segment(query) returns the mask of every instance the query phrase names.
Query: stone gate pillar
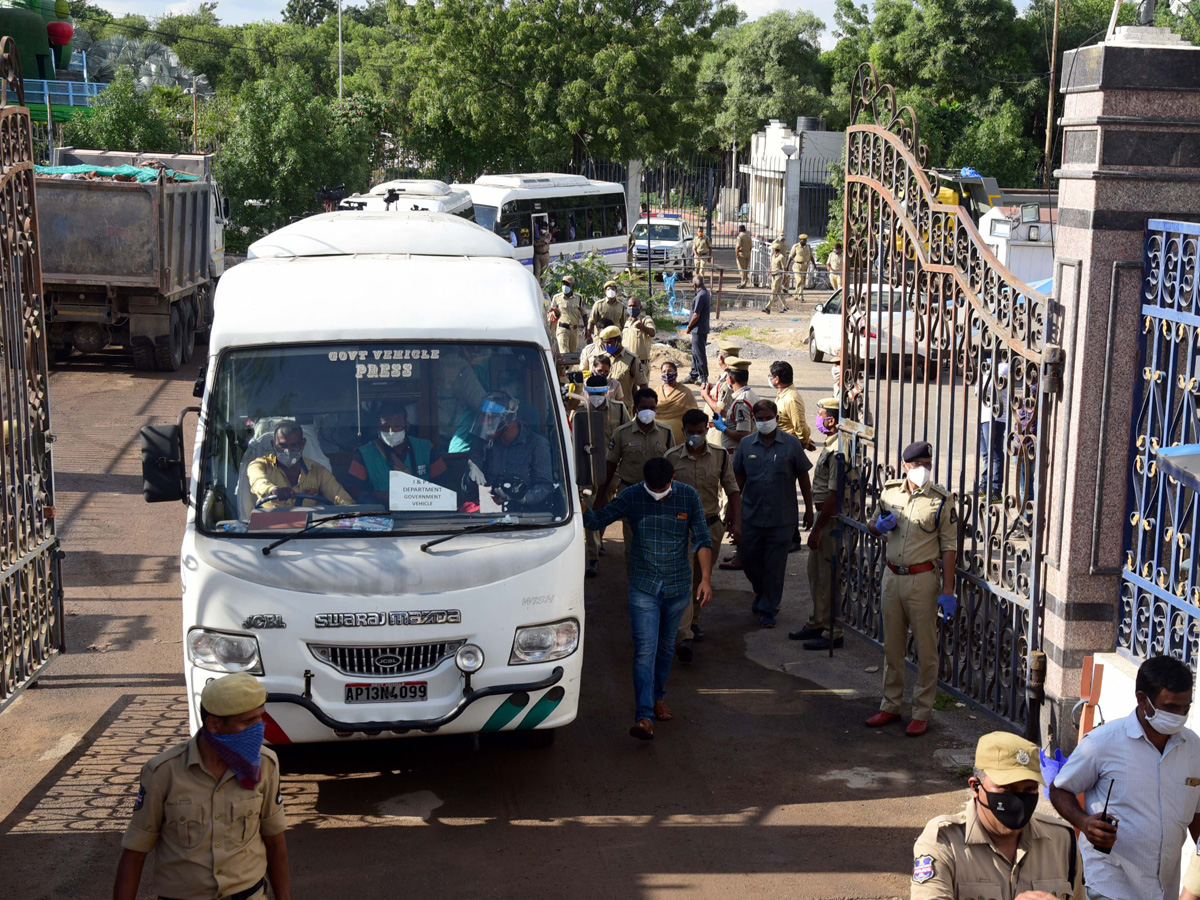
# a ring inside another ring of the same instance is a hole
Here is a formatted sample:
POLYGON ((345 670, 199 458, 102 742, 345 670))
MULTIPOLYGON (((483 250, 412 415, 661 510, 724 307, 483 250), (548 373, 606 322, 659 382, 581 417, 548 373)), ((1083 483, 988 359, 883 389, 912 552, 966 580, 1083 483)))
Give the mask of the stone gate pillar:
POLYGON ((1075 741, 1068 714, 1078 695, 1082 660, 1088 653, 1113 651, 1123 549, 1130 428, 1135 379, 1140 378, 1139 358, 1141 257, 1145 225, 1150 217, 1200 221, 1200 51, 1163 28, 1121 27, 1113 41, 1067 53, 1063 62, 1062 167, 1054 172, 1060 180, 1055 276, 1060 305, 1057 338, 1065 353, 1061 400, 1050 436, 1044 493, 1047 501, 1044 649, 1047 655, 1046 701, 1041 727, 1068 749, 1075 741))

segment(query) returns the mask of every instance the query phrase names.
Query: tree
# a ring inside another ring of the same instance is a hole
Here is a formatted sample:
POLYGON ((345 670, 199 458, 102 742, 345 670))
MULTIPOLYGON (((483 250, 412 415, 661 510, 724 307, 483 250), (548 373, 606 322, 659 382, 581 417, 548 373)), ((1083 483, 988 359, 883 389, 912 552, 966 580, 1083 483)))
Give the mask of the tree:
POLYGON ((337 12, 337 0, 288 0, 282 16, 285 23, 310 27, 315 27, 337 12))
POLYGON ((825 26, 813 13, 777 11, 751 22, 744 22, 716 33, 716 49, 705 56, 699 79, 702 89, 715 93, 714 125, 716 141, 722 146, 747 144, 755 132, 772 118, 792 121, 798 115, 822 116, 830 114, 828 71, 821 59, 819 40, 825 26))
POLYGON ((139 90, 130 71, 126 69, 117 72, 109 86, 93 100, 90 114, 75 116, 64 124, 64 139, 70 146, 146 152, 174 153, 183 151, 183 147, 176 126, 170 115, 155 107, 147 93, 139 90))

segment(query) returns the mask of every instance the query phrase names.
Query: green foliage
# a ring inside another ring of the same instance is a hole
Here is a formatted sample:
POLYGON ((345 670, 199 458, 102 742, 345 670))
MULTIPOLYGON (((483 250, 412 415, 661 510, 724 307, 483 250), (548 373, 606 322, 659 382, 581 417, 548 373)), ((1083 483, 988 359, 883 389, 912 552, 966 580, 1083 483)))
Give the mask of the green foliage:
POLYGON ((235 225, 249 231, 241 236, 247 243, 288 222, 293 217, 315 211, 315 194, 323 187, 344 183, 348 192, 367 188, 373 142, 368 117, 355 113, 337 112, 327 99, 315 95, 310 82, 299 72, 285 72, 244 85, 233 111, 233 122, 217 160, 216 174, 230 199, 235 225))
POLYGON ((139 91, 131 70, 120 70, 107 88, 93 100, 91 114, 75 116, 64 124, 64 141, 71 146, 171 153, 183 150, 174 115, 163 109, 162 98, 153 98, 149 92, 139 91))
POLYGON ((320 24, 328 17, 336 14, 338 6, 336 0, 289 0, 283 12, 283 22, 308 27, 314 27, 320 24))
POLYGON ((551 296, 559 292, 563 277, 569 275, 575 278, 574 291, 589 305, 603 295, 603 285, 613 277, 613 271, 600 253, 592 252, 577 260, 560 257, 552 260, 550 265, 543 273, 541 282, 544 291, 551 296))
POLYGON ((773 117, 791 122, 799 115, 820 116, 829 114, 832 108, 829 102, 829 73, 821 58, 819 40, 825 25, 808 11, 787 12, 780 10, 753 21, 719 31, 715 38, 716 48, 704 57, 699 78, 701 88, 711 94, 716 143, 721 146, 748 144, 754 133, 773 117))

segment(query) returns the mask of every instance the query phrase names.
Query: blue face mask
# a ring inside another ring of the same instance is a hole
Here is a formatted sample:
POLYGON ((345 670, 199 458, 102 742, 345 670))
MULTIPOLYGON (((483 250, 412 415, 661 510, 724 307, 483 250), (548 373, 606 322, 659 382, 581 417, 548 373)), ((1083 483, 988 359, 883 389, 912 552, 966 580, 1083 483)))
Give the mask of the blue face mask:
POLYGON ((204 738, 230 768, 241 786, 248 789, 253 788, 261 779, 261 752, 264 735, 264 723, 260 722, 236 734, 213 734, 205 728, 202 732, 204 738))
POLYGON ((619 344, 605 344, 604 347, 605 351, 610 354, 615 354, 619 352, 620 346, 619 344))

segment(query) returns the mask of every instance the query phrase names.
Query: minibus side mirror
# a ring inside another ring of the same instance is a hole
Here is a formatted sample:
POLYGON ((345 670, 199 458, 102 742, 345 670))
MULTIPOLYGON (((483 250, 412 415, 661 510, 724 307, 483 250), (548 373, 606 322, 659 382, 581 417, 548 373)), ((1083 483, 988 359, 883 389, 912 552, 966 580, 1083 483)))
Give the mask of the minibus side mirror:
POLYGON ((170 425, 153 425, 143 427, 140 432, 144 500, 151 503, 175 501, 188 502, 187 465, 184 455, 182 422, 188 412, 199 412, 199 407, 188 407, 181 412, 177 423, 170 425))
POLYGON ((193 388, 193 396, 197 398, 203 398, 207 372, 207 365, 201 365, 198 369, 197 376, 193 388))
POLYGON ((605 412, 582 407, 573 414, 571 421, 576 467, 576 483, 578 487, 598 489, 603 486, 607 469, 604 436, 605 412))
POLYGON ((222 208, 223 218, 227 220, 231 219, 231 210, 229 198, 222 198, 222 208))

